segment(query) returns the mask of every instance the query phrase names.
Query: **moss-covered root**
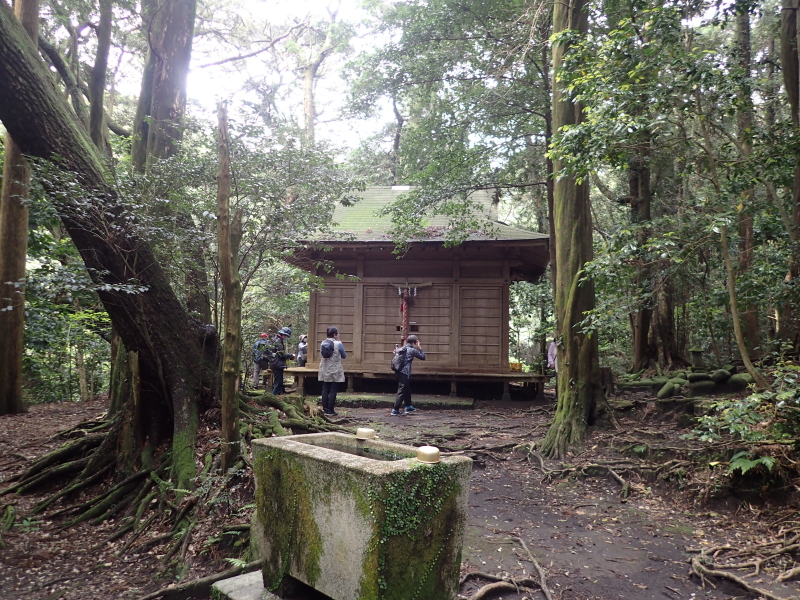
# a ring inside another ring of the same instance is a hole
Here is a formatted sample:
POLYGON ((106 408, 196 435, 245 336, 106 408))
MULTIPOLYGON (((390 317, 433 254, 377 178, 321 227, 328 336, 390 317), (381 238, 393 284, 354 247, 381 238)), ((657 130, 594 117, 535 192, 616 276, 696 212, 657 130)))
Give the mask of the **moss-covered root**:
MULTIPOLYGON (((99 446, 106 439, 107 435, 102 433, 89 435, 67 443, 59 448, 35 461, 26 471, 15 479, 19 482, 0 492, 0 496, 10 493, 17 493, 19 489, 28 485, 51 468, 56 468, 63 464, 74 463, 76 457, 83 457, 85 453, 99 446)), ((86 463, 80 465, 83 469, 86 463)))
POLYGON ((591 416, 599 407, 607 407, 607 403, 600 388, 596 386, 587 385, 579 387, 571 387, 564 393, 559 394, 558 406, 552 423, 539 447, 542 454, 550 458, 559 459, 566 457, 568 452, 582 449, 591 416))
POLYGON ((302 409, 295 405, 269 393, 256 396, 240 395, 240 409, 243 420, 264 431, 265 435, 273 434, 277 436, 282 436, 290 433, 283 428, 289 428, 293 430, 310 433, 340 431, 345 431, 344 428, 328 422, 318 416, 306 415, 302 409), (276 428, 275 411, 279 411, 285 414, 286 418, 277 423, 281 426, 276 428), (262 406, 269 407, 265 410, 253 407, 246 403, 254 399, 262 406), (268 423, 258 422, 258 417, 263 417, 268 423))

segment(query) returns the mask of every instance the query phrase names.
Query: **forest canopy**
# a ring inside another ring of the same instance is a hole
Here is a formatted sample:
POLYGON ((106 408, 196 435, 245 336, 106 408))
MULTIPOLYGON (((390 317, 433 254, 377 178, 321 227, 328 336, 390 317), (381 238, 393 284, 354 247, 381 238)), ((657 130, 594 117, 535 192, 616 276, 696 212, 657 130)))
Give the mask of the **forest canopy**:
MULTIPOLYGON (((0 414, 24 412, 26 404, 84 400, 108 392, 111 409, 102 451, 90 448, 75 485, 83 485, 104 468, 129 476, 147 470, 169 475, 178 490, 192 490, 197 469, 193 450, 201 420, 221 418, 225 468, 238 464, 240 391, 253 368, 249 345, 259 335, 291 324, 295 337, 307 331, 309 298, 321 281, 283 260, 319 232, 332 232, 334 206, 355 202, 366 185, 409 185, 409 193, 388 208, 398 249, 417 236, 434 213, 448 217, 447 244, 461 244, 477 227, 469 192, 489 189, 500 209, 501 221, 549 235, 551 264, 547 279, 512 287, 510 359, 544 375, 548 337, 557 342, 559 408, 541 449, 558 458, 581 446, 588 427, 609 419, 600 367, 620 378, 689 368, 694 351, 719 368, 745 371, 758 392, 758 411, 799 400, 793 359, 800 351, 800 256, 800 70, 796 0, 753 2, 574 0, 566 5, 514 0, 411 0, 313 3, 298 13, 288 3, 185 0, 0 0, 0 119, 5 129, 0 228, 0 338, 11 341, 0 349, 0 414)), ((303 431, 326 427, 271 398, 272 409, 285 411, 260 433, 277 436, 288 423, 303 431)))

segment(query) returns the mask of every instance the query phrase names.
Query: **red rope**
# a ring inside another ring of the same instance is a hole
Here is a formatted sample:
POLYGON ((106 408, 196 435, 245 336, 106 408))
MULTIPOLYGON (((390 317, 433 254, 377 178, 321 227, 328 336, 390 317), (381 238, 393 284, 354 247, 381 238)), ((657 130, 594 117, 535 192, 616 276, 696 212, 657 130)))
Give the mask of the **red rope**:
POLYGON ((403 288, 401 295, 400 311, 402 316, 402 333, 401 344, 405 344, 409 329, 409 292, 408 288, 403 288))

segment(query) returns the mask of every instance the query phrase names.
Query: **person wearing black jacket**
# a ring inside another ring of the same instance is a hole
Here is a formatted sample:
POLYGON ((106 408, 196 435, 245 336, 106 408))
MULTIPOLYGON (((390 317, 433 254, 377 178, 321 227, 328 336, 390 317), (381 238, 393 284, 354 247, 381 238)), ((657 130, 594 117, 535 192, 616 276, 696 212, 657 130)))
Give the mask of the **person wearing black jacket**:
POLYGON ((390 415, 395 416, 414 413, 417 409, 411 404, 411 389, 410 384, 411 368, 414 358, 419 358, 421 361, 426 359, 425 355, 421 348, 421 345, 416 335, 409 335, 406 341, 406 345, 395 352, 405 352, 405 360, 403 366, 396 374, 398 385, 398 389, 395 403, 390 415), (405 405, 404 412, 400 410, 405 405))
POLYGON ((286 361, 295 359, 295 354, 285 352, 284 340, 291 336, 292 330, 288 327, 282 327, 275 336, 270 339, 268 351, 269 353, 270 367, 273 373, 274 383, 272 391, 273 395, 278 395, 285 394, 284 379, 284 371, 286 367, 286 361))

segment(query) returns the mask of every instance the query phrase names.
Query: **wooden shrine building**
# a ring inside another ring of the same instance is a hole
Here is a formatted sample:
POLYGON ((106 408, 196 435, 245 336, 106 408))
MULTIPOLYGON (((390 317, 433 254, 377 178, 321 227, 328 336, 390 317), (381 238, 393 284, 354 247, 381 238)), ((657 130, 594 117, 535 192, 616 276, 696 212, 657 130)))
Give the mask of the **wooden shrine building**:
POLYGON ((393 349, 412 333, 419 336, 427 361, 414 361, 413 376, 418 391, 424 389, 420 380, 428 379, 449 382, 452 395, 461 382, 495 382, 507 395, 509 381, 540 382, 543 377, 511 370, 508 359, 509 339, 509 286, 514 281, 535 281, 543 274, 549 261, 548 236, 508 226, 497 221, 497 208, 488 192, 477 192, 470 197, 481 204, 497 235, 491 238, 474 235, 458 247, 445 248, 442 230, 447 223, 444 217, 431 218, 425 230, 431 235, 411 242, 408 252, 398 260, 389 234, 390 218, 376 215, 379 210, 410 189, 404 186, 366 188, 361 201, 350 207, 337 206, 333 219, 342 235, 337 239, 321 240, 332 249, 327 252, 309 249, 296 253, 290 261, 324 278, 324 290, 311 295, 308 341, 309 359, 306 368, 292 367, 285 372, 299 376, 299 384, 316 382, 320 344, 329 326, 337 326, 348 356, 344 363, 349 391, 357 391, 368 379, 394 378, 390 365, 393 349), (322 258, 333 264, 331 273, 314 266, 322 258), (341 274, 357 277, 341 279, 341 274))

